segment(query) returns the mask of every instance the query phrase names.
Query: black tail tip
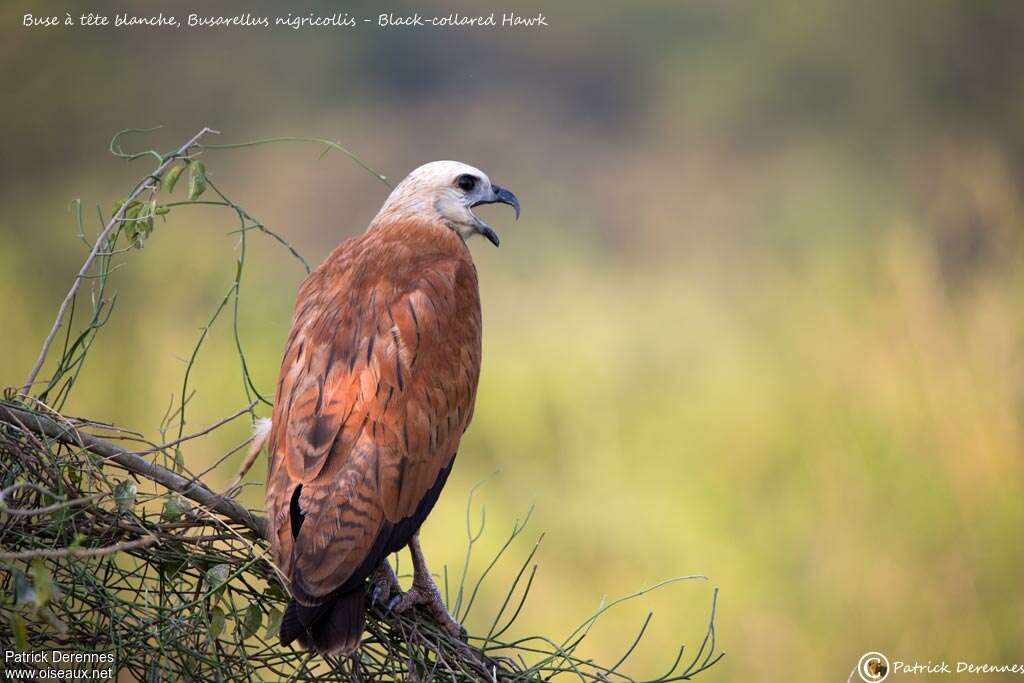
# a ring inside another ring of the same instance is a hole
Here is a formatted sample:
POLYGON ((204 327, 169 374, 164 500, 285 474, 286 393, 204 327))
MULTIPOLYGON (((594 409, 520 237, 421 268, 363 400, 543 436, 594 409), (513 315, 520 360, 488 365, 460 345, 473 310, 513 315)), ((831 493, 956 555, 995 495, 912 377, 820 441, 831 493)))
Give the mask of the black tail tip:
POLYGON ((362 589, 335 597, 324 603, 312 606, 301 605, 293 599, 289 604, 281 623, 280 638, 282 644, 287 645, 296 640, 306 649, 322 654, 347 655, 358 649, 365 624, 365 594, 362 589))

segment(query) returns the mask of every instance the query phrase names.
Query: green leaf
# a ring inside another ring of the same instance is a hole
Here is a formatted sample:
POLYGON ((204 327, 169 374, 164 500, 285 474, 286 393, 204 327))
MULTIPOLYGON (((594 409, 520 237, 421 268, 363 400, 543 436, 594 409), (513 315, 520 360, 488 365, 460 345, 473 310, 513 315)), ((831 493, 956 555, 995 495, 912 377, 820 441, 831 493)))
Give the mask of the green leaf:
POLYGON ((35 559, 31 565, 31 570, 35 591, 35 599, 34 603, 37 608, 41 608, 48 604, 53 594, 53 585, 51 576, 42 559, 35 559))
POLYGON ((256 603, 250 603, 245 613, 243 620, 236 625, 236 632, 240 639, 246 639, 256 634, 259 630, 262 623, 262 611, 256 603))
POLYGON ((189 163, 189 200, 196 200, 205 190, 207 185, 206 170, 203 162, 196 160, 189 163))
POLYGON ((264 638, 269 638, 276 637, 280 629, 281 622, 283 618, 283 614, 281 610, 274 608, 268 612, 268 621, 266 630, 264 634, 264 638))
POLYGON ((209 626, 209 632, 212 638, 217 638, 223 632, 226 621, 226 617, 224 611, 219 607, 214 607, 210 609, 209 616, 210 625, 209 626))
POLYGON ((177 521, 184 515, 191 511, 192 507, 188 500, 176 494, 172 494, 165 502, 160 516, 167 521, 177 521))
POLYGON ((15 606, 22 606, 30 604, 35 604, 37 599, 36 595, 36 591, 28 576, 21 572, 14 572, 14 588, 15 606))
POLYGON ((75 464, 69 463, 64 469, 66 475, 71 482, 77 486, 81 484, 82 478, 81 468, 75 464))
POLYGON ((136 483, 131 480, 120 481, 114 489, 114 498, 118 511, 122 513, 130 511, 134 505, 138 489, 136 483))
POLYGON ((156 215, 157 209, 156 200, 152 199, 148 204, 145 216, 146 221, 145 226, 147 237, 151 234, 154 224, 154 218, 156 215))
POLYGON ((14 637, 14 649, 18 651, 28 651, 28 646, 27 629, 25 620, 19 613, 12 616, 11 624, 14 637))
POLYGON ((264 592, 268 599, 282 600, 286 600, 286 595, 281 585, 276 581, 271 581, 264 592))
POLYGON ((172 522, 177 521, 181 518, 182 512, 177 502, 177 498, 173 496, 165 501, 161 513, 162 519, 172 522))
POLYGON ((153 218, 155 210, 155 199, 144 207, 140 207, 135 213, 134 220, 128 224, 131 241, 136 249, 142 249, 146 240, 152 232, 153 226, 153 218))
POLYGON ((131 243, 135 244, 138 231, 138 223, 136 219, 139 213, 140 205, 134 201, 124 210, 123 217, 122 227, 127 238, 131 243))
POLYGON ((217 564, 212 567, 206 572, 205 577, 207 588, 214 593, 220 593, 228 581, 230 573, 230 569, 229 565, 223 564, 217 564))
POLYGON ((168 193, 172 193, 177 182, 185 167, 185 164, 177 164, 168 170, 164 175, 161 182, 162 182, 162 190, 168 193))

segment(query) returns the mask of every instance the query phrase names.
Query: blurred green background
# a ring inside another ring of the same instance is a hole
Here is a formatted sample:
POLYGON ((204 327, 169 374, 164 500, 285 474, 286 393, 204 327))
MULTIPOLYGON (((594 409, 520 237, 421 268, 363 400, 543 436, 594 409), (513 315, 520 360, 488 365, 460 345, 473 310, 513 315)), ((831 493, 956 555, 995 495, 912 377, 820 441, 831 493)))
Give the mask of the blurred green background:
MULTIPOLYGON (((156 30, 23 29, 21 13, 64 15, 64 3, 7 4, 0 12, 3 144, 0 156, 0 313, 4 321, 0 381, 20 384, 84 253, 68 202, 81 197, 94 232, 96 204, 108 209, 151 164, 126 164, 105 151, 111 134, 124 127, 167 126, 138 144, 171 149, 206 124, 224 132, 217 143, 280 135, 312 135, 337 139, 395 180, 424 161, 449 157, 479 166, 523 200, 522 220, 499 208, 482 210, 503 239, 501 249, 473 242, 484 304, 485 352, 476 416, 445 494, 424 530, 428 559, 458 567, 464 554, 466 494, 482 478, 490 548, 535 503, 531 531, 546 531, 538 578, 517 631, 563 638, 599 604, 675 574, 704 573, 711 581, 678 584, 616 609, 588 638, 584 653, 607 662, 619 659, 649 608, 656 614, 630 670, 651 677, 667 668, 680 641, 698 645, 714 586, 721 587, 717 634, 728 655, 707 680, 844 679, 865 650, 904 660, 1020 661, 1024 636, 1024 517, 1021 179, 1024 175, 1024 5, 1007 2, 544 2, 493 7, 453 0, 444 4, 396 2, 393 11, 546 13, 550 27, 538 30, 156 30)), ((116 275, 117 307, 66 410, 155 433, 200 330, 235 275, 235 219, 217 208, 175 211, 116 275)), ((315 145, 285 145, 207 154, 205 161, 216 184, 316 264, 340 241, 363 230, 388 189, 337 153, 318 161, 315 145)), ((255 383, 271 393, 302 268, 270 240, 250 238, 239 323, 255 383)), ((198 359, 188 423, 196 429, 245 404, 228 317, 220 319, 198 359)), ((207 8, 138 1, 89 10, 219 14, 339 11, 331 4, 256 2, 207 8)), ((184 455, 196 471, 247 434, 241 421, 184 455)), ((467 625, 486 629, 515 571, 503 564, 467 625)), ((234 473, 234 460, 209 476, 218 487, 234 473)), ((376 5, 355 2, 341 10, 374 17, 376 5)), ((244 494, 252 507, 261 505, 260 485, 244 494)), ((533 539, 524 537, 514 550, 522 559, 533 539)))

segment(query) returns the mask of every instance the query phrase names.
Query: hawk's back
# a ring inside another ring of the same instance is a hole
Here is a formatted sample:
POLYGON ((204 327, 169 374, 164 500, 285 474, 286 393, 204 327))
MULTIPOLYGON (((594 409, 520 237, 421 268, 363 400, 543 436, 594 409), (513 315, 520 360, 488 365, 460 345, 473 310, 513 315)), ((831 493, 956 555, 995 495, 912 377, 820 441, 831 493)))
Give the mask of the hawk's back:
POLYGON ((293 595, 301 605, 325 604, 328 598, 357 589, 385 555, 405 545, 436 501, 473 411, 481 357, 481 316, 476 272, 466 245, 455 232, 430 221, 407 220, 380 224, 337 248, 300 288, 277 387, 269 446, 267 501, 274 560, 291 581, 293 595))

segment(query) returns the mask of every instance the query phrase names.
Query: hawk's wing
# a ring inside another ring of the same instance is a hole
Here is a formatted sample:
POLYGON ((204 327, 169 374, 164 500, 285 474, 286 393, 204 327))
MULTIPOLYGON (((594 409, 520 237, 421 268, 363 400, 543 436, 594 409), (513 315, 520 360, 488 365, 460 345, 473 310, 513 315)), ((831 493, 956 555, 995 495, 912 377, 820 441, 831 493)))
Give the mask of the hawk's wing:
POLYGON ((410 526, 408 521, 434 502, 471 417, 480 365, 480 311, 475 269, 469 260, 435 253, 420 257, 401 253, 402 260, 371 254, 366 240, 355 240, 343 246, 301 287, 277 389, 270 437, 267 498, 275 560, 291 581, 293 590, 302 602, 313 602, 352 580, 361 581, 391 549, 393 530, 410 526))

